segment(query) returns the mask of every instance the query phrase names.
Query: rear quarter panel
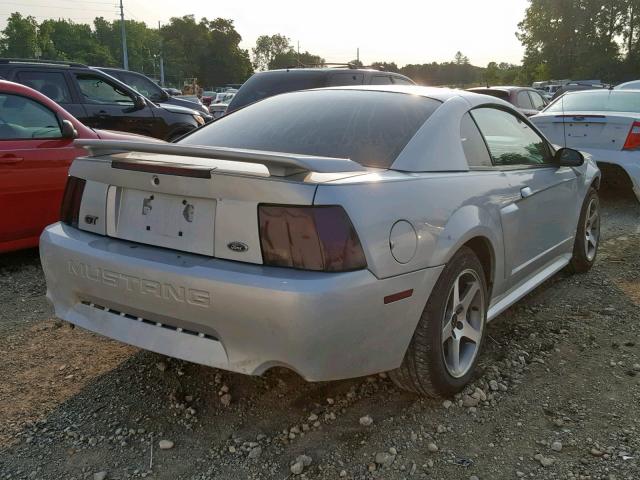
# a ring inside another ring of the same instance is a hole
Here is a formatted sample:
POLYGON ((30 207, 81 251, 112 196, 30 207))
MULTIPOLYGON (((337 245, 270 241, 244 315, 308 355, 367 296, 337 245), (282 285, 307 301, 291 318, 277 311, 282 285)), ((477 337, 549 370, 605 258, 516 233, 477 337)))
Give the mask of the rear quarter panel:
POLYGON ((469 239, 479 236, 486 238, 494 251, 496 280, 503 278, 503 245, 499 210, 512 200, 509 186, 505 176, 500 172, 470 172, 419 174, 386 173, 388 179, 376 181, 369 176, 346 180, 348 184, 319 185, 314 204, 340 204, 345 208, 358 233, 366 255, 369 269, 380 279, 430 267, 444 265, 469 239), (416 254, 409 262, 402 264, 393 257, 389 243, 391 228, 399 219, 412 223, 418 238, 416 254))

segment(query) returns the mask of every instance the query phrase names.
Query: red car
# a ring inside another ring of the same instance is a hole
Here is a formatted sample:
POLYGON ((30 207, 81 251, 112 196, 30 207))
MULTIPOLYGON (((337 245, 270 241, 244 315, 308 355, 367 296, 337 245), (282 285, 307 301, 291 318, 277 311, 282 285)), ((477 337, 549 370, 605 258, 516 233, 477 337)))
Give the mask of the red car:
POLYGON ((0 80, 0 252, 37 246, 40 234, 45 226, 58 220, 61 203, 69 167, 75 157, 83 154, 84 150, 73 146, 74 139, 148 139, 138 135, 96 130, 86 127, 60 106, 43 94, 23 85, 0 80))

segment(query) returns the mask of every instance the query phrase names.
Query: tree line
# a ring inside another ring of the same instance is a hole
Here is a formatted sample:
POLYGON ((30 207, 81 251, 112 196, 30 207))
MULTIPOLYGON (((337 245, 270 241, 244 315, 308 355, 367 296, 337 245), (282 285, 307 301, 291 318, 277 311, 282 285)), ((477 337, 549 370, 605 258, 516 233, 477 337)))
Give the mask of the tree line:
MULTIPOLYGON (((371 66, 384 70, 402 73, 420 84, 453 86, 527 84, 538 80, 561 79, 599 79, 612 83, 640 77, 640 0, 529 0, 529 5, 515 35, 525 48, 522 65, 491 61, 484 67, 472 65, 464 54, 459 51, 451 61, 404 65, 400 67, 393 61, 376 61, 371 66)), ((259 36, 252 51, 240 48, 241 36, 236 30, 232 20, 220 18, 196 20, 193 15, 170 18, 169 23, 152 29, 143 22, 126 20, 129 68, 159 79, 160 57, 164 59, 166 83, 180 87, 185 79, 196 78, 201 86, 212 86, 244 82, 255 70, 322 65, 332 61, 311 52, 299 50, 286 36, 279 34, 259 36)), ((38 23, 34 17, 12 13, 0 35, 0 56, 8 57, 74 61, 99 66, 122 66, 121 20, 110 21, 97 16, 91 25, 63 19, 48 19, 38 23)), ((352 65, 363 66, 358 60, 352 60, 352 65)))
MULTIPOLYGON (((181 87, 185 79, 197 78, 200 85, 212 86, 244 82, 254 71, 248 50, 239 47, 241 39, 231 20, 219 18, 212 20, 206 18, 196 21, 193 15, 171 18, 169 22, 157 29, 150 28, 143 22, 125 20, 129 69, 141 72, 158 79, 160 75, 160 58, 163 58, 165 77, 168 84, 181 87)), ((122 67, 121 20, 110 21, 97 16, 91 25, 63 19, 38 21, 33 17, 14 13, 9 16, 7 25, 0 35, 0 56, 14 58, 34 58, 77 62, 95 66, 122 67)))
POLYGON ((640 78, 640 0, 530 0, 524 19, 519 23, 516 35, 525 48, 521 76, 524 81, 554 79, 599 79, 611 83, 640 78))

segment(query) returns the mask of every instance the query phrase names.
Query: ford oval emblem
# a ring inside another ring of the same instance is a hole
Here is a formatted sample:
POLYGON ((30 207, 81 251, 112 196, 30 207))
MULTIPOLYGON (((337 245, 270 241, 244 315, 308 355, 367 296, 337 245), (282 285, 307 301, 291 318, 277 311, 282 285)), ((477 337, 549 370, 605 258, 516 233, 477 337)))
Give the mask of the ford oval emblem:
POLYGON ((239 253, 248 251, 249 247, 244 243, 237 241, 233 241, 229 243, 228 242, 227 247, 234 252, 238 252, 239 253))

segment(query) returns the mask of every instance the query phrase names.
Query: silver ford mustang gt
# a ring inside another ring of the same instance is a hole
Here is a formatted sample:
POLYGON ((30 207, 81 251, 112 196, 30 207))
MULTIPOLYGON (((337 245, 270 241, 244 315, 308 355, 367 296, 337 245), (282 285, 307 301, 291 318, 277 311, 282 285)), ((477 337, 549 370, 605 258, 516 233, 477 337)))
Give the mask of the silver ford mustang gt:
POLYGON ((50 299, 59 317, 97 333, 162 354, 241 373, 258 375, 275 366, 289 367, 310 381, 339 379, 387 371, 400 387, 426 395, 449 395, 463 388, 472 376, 484 340, 486 323, 565 266, 583 273, 595 262, 599 236, 599 172, 593 161, 572 149, 555 149, 518 111, 497 98, 462 91, 410 86, 377 86, 312 90, 284 94, 258 102, 193 132, 176 144, 109 141, 78 141, 89 153, 72 164, 59 223, 49 226, 41 236, 41 255, 50 299))

